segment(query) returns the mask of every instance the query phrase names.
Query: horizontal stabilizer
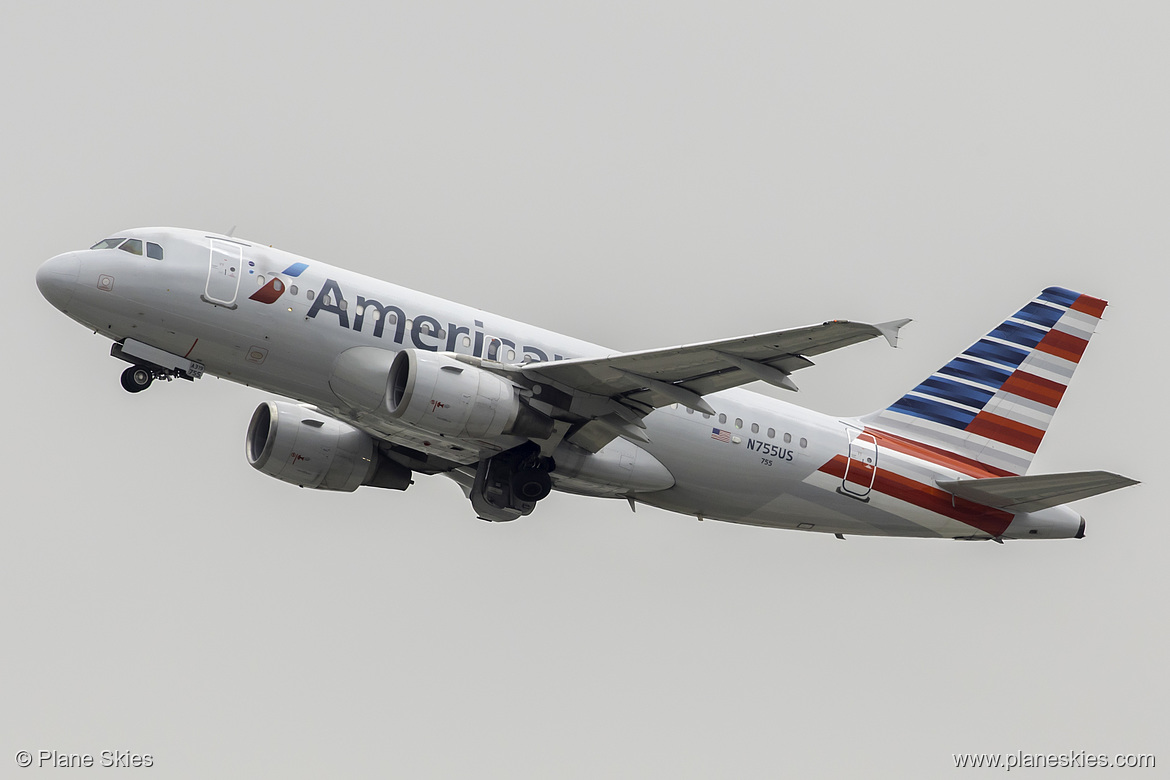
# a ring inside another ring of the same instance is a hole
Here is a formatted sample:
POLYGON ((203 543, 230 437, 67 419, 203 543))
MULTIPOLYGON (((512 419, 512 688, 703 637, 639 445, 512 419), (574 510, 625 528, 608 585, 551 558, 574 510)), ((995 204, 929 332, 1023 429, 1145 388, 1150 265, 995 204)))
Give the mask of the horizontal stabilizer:
POLYGON ((937 486, 959 497, 980 504, 1016 513, 1036 511, 1134 485, 1140 482, 1123 476, 1103 471, 1084 472, 938 481, 937 486))

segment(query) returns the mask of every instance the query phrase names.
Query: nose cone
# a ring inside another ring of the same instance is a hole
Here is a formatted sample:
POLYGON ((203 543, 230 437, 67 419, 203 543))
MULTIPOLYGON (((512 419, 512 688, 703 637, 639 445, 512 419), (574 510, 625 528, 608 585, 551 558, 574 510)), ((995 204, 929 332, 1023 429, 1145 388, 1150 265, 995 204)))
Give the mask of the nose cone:
POLYGON ((43 297, 58 309, 64 310, 72 296, 78 279, 80 267, 80 259, 76 251, 56 256, 43 263, 36 273, 36 283, 43 297))

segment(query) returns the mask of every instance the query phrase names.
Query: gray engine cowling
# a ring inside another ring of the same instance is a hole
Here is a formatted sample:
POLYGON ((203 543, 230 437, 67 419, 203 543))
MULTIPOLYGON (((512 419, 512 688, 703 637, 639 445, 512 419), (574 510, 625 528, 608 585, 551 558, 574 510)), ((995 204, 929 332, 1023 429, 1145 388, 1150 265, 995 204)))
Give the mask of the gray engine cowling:
POLYGON ((351 426, 299 405, 269 401, 258 406, 249 423, 246 440, 246 456, 249 464, 263 473, 289 483, 308 488, 352 492, 362 485, 405 490, 411 482, 411 470, 384 457, 371 436, 351 426))
POLYGON ((447 354, 405 349, 396 353, 369 347, 354 347, 338 356, 330 382, 334 393, 354 409, 435 434, 464 438, 491 438, 506 435, 545 439, 553 432, 553 421, 524 403, 516 386, 502 376, 459 360, 447 354))

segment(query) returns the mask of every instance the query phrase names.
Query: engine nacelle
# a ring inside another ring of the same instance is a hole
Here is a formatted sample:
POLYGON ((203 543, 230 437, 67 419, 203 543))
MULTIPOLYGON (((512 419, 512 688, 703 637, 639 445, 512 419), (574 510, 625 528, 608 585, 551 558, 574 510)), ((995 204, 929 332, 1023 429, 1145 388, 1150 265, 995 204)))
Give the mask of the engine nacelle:
POLYGON ((308 488, 352 492, 362 485, 405 490, 411 482, 411 470, 381 455, 372 436, 351 426, 299 405, 280 402, 264 402, 256 409, 249 424, 246 440, 246 454, 249 464, 263 473, 289 483, 308 488))
POLYGON ((383 408, 386 415, 403 423, 437 434, 466 438, 490 438, 502 435, 513 435, 534 438, 547 438, 553 431, 553 420, 523 404, 516 386, 501 376, 442 354, 406 349, 398 353, 390 367, 383 408))

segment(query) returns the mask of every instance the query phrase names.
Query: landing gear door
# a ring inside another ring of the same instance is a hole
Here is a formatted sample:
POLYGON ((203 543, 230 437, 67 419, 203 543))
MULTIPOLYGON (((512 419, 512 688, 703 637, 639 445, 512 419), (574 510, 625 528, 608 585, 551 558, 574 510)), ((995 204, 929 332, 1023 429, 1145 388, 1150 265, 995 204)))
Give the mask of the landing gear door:
POLYGON ((842 485, 843 492, 858 498, 867 498, 871 491, 876 477, 878 457, 878 448, 874 435, 847 426, 846 433, 849 438, 848 457, 842 485))
POLYGON ((207 303, 232 309, 237 308, 236 300, 242 272, 242 245, 230 242, 210 238, 210 247, 209 270, 205 291, 201 298, 207 303))

